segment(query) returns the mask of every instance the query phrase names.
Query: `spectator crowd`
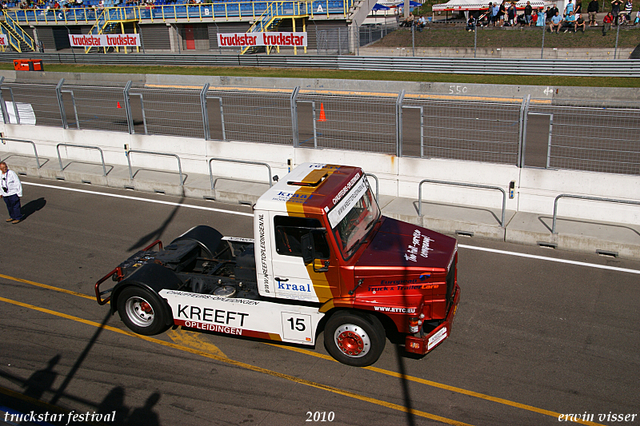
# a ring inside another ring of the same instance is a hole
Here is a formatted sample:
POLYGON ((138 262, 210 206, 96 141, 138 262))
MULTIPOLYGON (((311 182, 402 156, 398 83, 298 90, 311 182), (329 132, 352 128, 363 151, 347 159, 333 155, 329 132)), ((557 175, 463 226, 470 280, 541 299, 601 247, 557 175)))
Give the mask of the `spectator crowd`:
POLYGON ((191 4, 212 3, 212 0, 23 0, 14 2, 2 0, 0 7, 5 10, 12 9, 54 9, 77 8, 97 8, 112 7, 135 6, 147 6, 171 4, 179 4, 177 5, 191 4))
MULTIPOLYGON (((477 11, 470 11, 466 24, 466 31, 475 31, 476 27, 545 27, 552 33, 585 31, 586 27, 598 27, 597 16, 600 11, 600 5, 598 0, 590 0, 584 13, 580 0, 568 0, 564 10, 560 11, 555 4, 545 7, 533 8, 529 0, 523 8, 518 8, 515 1, 502 0, 502 3, 494 2, 489 2, 488 7, 477 11)), ((640 10, 636 10, 634 17, 634 9, 633 0, 611 0, 611 11, 607 13, 602 22, 602 31, 604 36, 610 30, 612 25, 638 25, 640 21, 640 10)), ((417 17, 412 14, 406 19, 402 20, 401 25, 407 27, 416 26, 419 31, 426 26, 427 21, 424 16, 417 17)))

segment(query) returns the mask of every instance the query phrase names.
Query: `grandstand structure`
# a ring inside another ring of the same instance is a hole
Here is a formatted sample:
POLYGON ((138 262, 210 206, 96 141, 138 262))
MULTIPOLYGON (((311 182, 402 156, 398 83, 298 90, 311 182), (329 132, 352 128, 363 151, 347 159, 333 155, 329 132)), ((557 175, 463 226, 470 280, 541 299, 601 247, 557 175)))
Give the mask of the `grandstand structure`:
MULTIPOLYGON (((357 30, 375 4, 377 0, 239 1, 217 0, 211 3, 182 4, 173 0, 156 0, 154 4, 122 5, 122 0, 81 0, 80 4, 65 3, 61 8, 57 2, 41 8, 27 9, 15 7, 3 10, 0 22, 0 31, 7 36, 11 49, 19 52, 42 51, 52 52, 70 48, 69 35, 139 34, 142 46, 125 48, 74 48, 89 53, 170 52, 174 53, 185 52, 193 53, 215 51, 221 53, 244 54, 265 52, 265 48, 252 48, 246 47, 231 48, 218 46, 217 33, 276 32, 307 32, 308 45, 303 49, 318 49, 318 41, 327 42, 327 32, 337 34, 336 42, 343 45, 342 52, 353 51, 354 46, 348 45, 349 33, 357 30)), ((297 48, 284 48, 286 53, 299 53, 297 48)))

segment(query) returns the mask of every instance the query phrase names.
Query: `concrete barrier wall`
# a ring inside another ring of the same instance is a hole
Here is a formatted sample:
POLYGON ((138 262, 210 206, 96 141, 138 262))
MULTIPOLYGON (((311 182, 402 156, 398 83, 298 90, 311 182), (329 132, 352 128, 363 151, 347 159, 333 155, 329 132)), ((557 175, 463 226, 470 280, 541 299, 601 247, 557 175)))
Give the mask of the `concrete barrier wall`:
MULTIPOLYGON (((618 48, 617 53, 613 42, 609 48, 574 48, 568 49, 548 47, 541 51, 541 47, 533 48, 512 47, 492 48, 478 48, 474 51, 473 46, 453 48, 419 47, 415 48, 415 56, 441 58, 445 57, 484 58, 535 59, 555 60, 559 59, 576 60, 601 60, 628 59, 633 52, 634 48, 618 48)), ((409 57, 413 56, 414 51, 411 47, 399 48, 384 48, 372 46, 360 48, 359 52, 360 56, 392 56, 409 57)))
MULTIPOLYGON (((418 200, 418 183, 423 179, 430 179, 498 186, 508 191, 510 181, 516 182, 515 197, 507 200, 507 210, 552 215, 554 197, 563 193, 640 201, 639 177, 599 173, 534 169, 520 169, 515 166, 438 159, 400 158, 389 155, 326 149, 318 150, 234 141, 207 141, 200 139, 163 136, 148 136, 89 130, 66 130, 48 127, 0 124, 0 130, 6 138, 24 139, 35 142, 40 156, 47 157, 57 163, 56 145, 61 143, 98 146, 103 150, 106 164, 126 166, 125 143, 130 149, 178 154, 189 185, 190 174, 209 175, 208 158, 219 158, 264 162, 271 166, 274 173, 282 177, 287 171, 289 158, 295 165, 306 161, 356 165, 379 177, 379 194, 418 200)), ((562 199, 559 208, 559 216, 589 220, 635 224, 640 223, 640 207, 620 204, 562 199)), ((428 183, 423 186, 423 200, 445 204, 457 204, 483 208, 500 209, 503 195, 498 191, 466 188, 428 183)), ((215 175, 233 179, 266 182, 266 172, 263 167, 214 162, 212 166, 215 175)), ((176 158, 131 153, 131 158, 134 171, 143 168, 178 173, 176 158)), ((95 163, 100 161, 99 153, 95 150, 61 147, 60 152, 63 159, 95 163)), ((0 150, 4 152, 34 157, 31 145, 9 141, 0 150)))

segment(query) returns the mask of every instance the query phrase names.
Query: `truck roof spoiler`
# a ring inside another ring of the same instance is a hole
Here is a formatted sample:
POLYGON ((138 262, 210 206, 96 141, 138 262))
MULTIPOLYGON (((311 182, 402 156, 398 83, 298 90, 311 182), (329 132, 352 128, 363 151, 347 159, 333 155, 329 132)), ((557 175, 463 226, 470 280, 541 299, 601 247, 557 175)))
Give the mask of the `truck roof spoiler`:
POLYGON ((300 181, 287 181, 288 185, 296 186, 300 186, 317 187, 328 177, 328 172, 321 170, 314 170, 307 175, 300 181))

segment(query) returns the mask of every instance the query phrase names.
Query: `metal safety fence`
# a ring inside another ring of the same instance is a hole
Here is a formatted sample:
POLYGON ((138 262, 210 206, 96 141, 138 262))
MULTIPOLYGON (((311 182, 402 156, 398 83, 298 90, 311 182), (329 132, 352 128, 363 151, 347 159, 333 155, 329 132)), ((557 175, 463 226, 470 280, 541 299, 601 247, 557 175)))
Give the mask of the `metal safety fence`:
POLYGON ((357 96, 349 95, 338 95, 301 91, 294 100, 297 111, 298 133, 298 146, 305 147, 342 149, 390 154, 396 154, 397 150, 396 118, 396 96, 382 97, 369 96, 365 94, 357 96))
POLYGON ((393 22, 392 24, 383 23, 363 25, 358 28, 358 46, 365 46, 373 43, 383 38, 388 34, 400 28, 397 22, 393 22))
POLYGON ((192 54, 188 53, 176 54, 146 54, 140 53, 114 54, 32 53, 0 54, 0 62, 12 62, 16 59, 40 59, 46 64, 70 64, 160 66, 167 65, 174 66, 225 67, 230 66, 280 68, 316 68, 321 69, 383 71, 460 74, 518 75, 562 76, 581 77, 640 77, 640 60, 634 59, 602 60, 527 59, 509 58, 451 58, 335 55, 274 55, 192 54))
POLYGON ((585 102, 580 105, 568 102, 558 102, 554 105, 533 105, 529 107, 529 113, 537 116, 538 121, 543 120, 540 125, 545 134, 549 134, 546 146, 548 152, 546 164, 539 164, 548 168, 585 170, 601 172, 632 174, 639 174, 638 166, 640 162, 640 119, 638 105, 616 105, 604 106, 585 102))
POLYGON ((210 138, 222 140, 239 140, 251 142, 261 142, 275 144, 292 144, 292 120, 290 102, 291 92, 274 90, 266 93, 247 90, 208 90, 206 96, 210 138), (224 136, 222 131, 224 127, 224 136))
POLYGON ((123 86, 68 85, 62 80, 56 84, 37 84, 0 81, 0 101, 4 123, 61 127, 72 129, 85 129, 148 135, 164 135, 224 141, 242 141, 317 149, 326 148, 412 157, 453 159, 515 165, 521 167, 580 170, 633 175, 640 175, 640 103, 608 101, 549 100, 525 98, 489 98, 402 93, 341 92, 306 89, 266 89, 250 88, 227 90, 205 86, 201 88, 185 88, 149 85, 138 87, 130 82, 123 86))

